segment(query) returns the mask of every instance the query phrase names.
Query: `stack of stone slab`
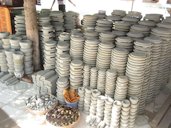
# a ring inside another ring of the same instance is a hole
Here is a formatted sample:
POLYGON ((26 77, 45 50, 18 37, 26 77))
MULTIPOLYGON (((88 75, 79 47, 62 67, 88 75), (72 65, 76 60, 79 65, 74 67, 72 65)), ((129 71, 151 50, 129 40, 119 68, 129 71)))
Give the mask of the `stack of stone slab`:
POLYGON ((42 70, 37 72, 33 74, 32 75, 32 79, 34 87, 37 92, 37 94, 40 94, 41 93, 41 89, 40 80, 41 75, 43 75, 49 71, 50 70, 42 70))
POLYGON ((151 37, 146 37, 144 40, 148 41, 152 43, 151 61, 151 67, 150 84, 148 90, 148 92, 146 102, 148 103, 152 101, 154 97, 153 93, 154 95, 155 93, 155 88, 158 84, 157 80, 158 78, 159 70, 160 58, 161 52, 162 40, 160 38, 153 36, 149 36, 151 37))
MULTIPOLYGON (((145 91, 145 89, 147 93, 147 90, 146 90, 148 86, 147 84, 146 86, 145 77, 147 73, 146 71, 147 67, 147 58, 148 60, 147 54, 138 52, 133 52, 129 54, 128 61, 126 69, 126 74, 129 80, 128 89, 128 96, 133 96, 137 97, 142 100, 142 104, 144 104, 144 98, 146 98, 146 94, 145 91), (141 95, 144 94, 145 94, 145 95, 141 95)), ((142 111, 142 108, 141 109, 142 111)))
POLYGON ((113 22, 109 20, 105 19, 100 19, 96 21, 96 25, 95 30, 98 32, 110 32, 112 30, 112 26, 113 22))
POLYGON ((8 36, 3 38, 2 39, 2 47, 5 49, 10 49, 11 47, 9 37, 8 36))
POLYGON ((41 9, 40 13, 39 11, 40 15, 42 15, 46 16, 50 15, 51 10, 49 9, 41 9))
POLYGON ((50 25, 51 24, 51 20, 49 16, 41 15, 40 16, 39 14, 38 19, 39 33, 41 37, 43 30, 42 32, 42 27, 45 25, 50 25))
POLYGON ((118 30, 114 30, 112 31, 113 33, 114 34, 116 35, 116 37, 126 36, 127 32, 122 31, 118 30))
POLYGON ((55 71, 60 75, 58 76, 63 76, 63 77, 65 76, 69 76, 70 72, 69 69, 70 71, 70 66, 71 58, 69 54, 69 43, 63 41, 59 41, 56 48, 56 64, 55 68, 56 67, 55 71))
POLYGON ((109 69, 106 71, 106 75, 105 90, 105 95, 110 97, 113 98, 114 98, 114 94, 116 85, 117 73, 115 70, 109 69))
POLYGON ((93 30, 86 30, 85 29, 84 34, 85 39, 89 40, 93 40, 94 38, 94 40, 99 38, 99 36, 98 32, 97 32, 93 30))
POLYGON ((56 95, 56 82, 58 78, 58 75, 54 72, 56 71, 50 70, 42 70, 38 72, 33 74, 32 76, 33 84, 34 84, 36 89, 38 93, 43 94, 47 94, 47 93, 52 95, 56 95))
POLYGON ((90 88, 95 89, 97 88, 97 84, 98 74, 98 69, 96 67, 92 67, 90 70, 90 88))
POLYGON ((21 78, 24 74, 24 53, 20 51, 17 51, 13 53, 13 57, 14 67, 14 73, 17 78, 21 78))
POLYGON ((75 29, 74 29, 70 32, 72 37, 74 35, 79 35, 83 36, 82 30, 78 28, 75 29))
MULTIPOLYGON (((48 93, 49 90, 46 88, 45 81, 46 80, 50 78, 55 75, 55 71, 51 70, 48 71, 43 75, 40 77, 40 83, 41 89, 41 93, 45 94, 48 93)), ((46 71, 46 70, 45 69, 45 71, 46 71)))
POLYGON ((8 68, 6 59, 5 52, 4 50, 0 50, 0 67, 2 72, 8 72, 8 68))
POLYGON ((57 79, 58 79, 58 75, 56 74, 44 80, 44 85, 47 89, 48 94, 50 94, 55 95, 56 93, 56 85, 55 87, 56 83, 57 79))
POLYGON ((115 100, 117 100, 121 101, 126 99, 128 86, 128 77, 124 76, 119 76, 118 78, 117 76, 116 87, 114 97, 115 100))
POLYGON ((122 103, 122 107, 120 117, 120 126, 121 128, 125 127, 125 128, 129 126, 129 119, 130 109, 130 105, 131 105, 129 100, 123 100, 122 103))
POLYGON ((155 27, 156 25, 157 24, 153 21, 147 20, 142 20, 138 22, 138 24, 146 26, 151 29, 155 27))
POLYGON ((113 31, 114 29, 113 33, 118 36, 125 36, 127 31, 128 31, 128 29, 130 25, 131 24, 125 23, 127 22, 121 21, 121 20, 126 14, 126 12, 122 10, 113 10, 113 13, 112 11, 111 15, 119 18, 116 19, 120 18, 120 20, 117 20, 114 22, 113 23, 113 31))
POLYGON ((84 15, 83 20, 83 26, 84 30, 95 30, 96 22, 98 18, 96 15, 84 15))
POLYGON ((92 91, 93 89, 87 87, 86 89, 85 87, 84 100, 84 112, 87 114, 91 113, 90 112, 91 101, 92 91))
MULTIPOLYGON (((44 43, 47 41, 53 40, 52 39, 54 35, 53 34, 53 29, 52 29, 46 30, 46 27, 43 28, 43 26, 48 26, 52 25, 51 24, 51 22, 50 24, 51 20, 49 16, 41 15, 39 15, 38 18, 39 32, 40 47, 42 49, 40 50, 41 56, 41 60, 43 64, 44 60, 44 43)), ((49 28, 47 27, 47 29, 49 28)))
POLYGON ((143 33, 139 33, 131 31, 130 30, 127 34, 127 36, 132 38, 134 41, 139 39, 143 39, 144 38, 144 34, 143 33))
POLYGON ((79 87, 78 90, 78 94, 80 97, 80 98, 78 102, 78 109, 81 111, 85 110, 84 109, 84 102, 85 88, 83 87, 79 87))
POLYGON ((6 59, 8 68, 8 72, 10 73, 14 73, 14 67, 13 54, 15 51, 14 49, 7 49, 9 50, 5 50, 6 59))
POLYGON ((100 43, 99 40, 95 39, 89 39, 85 41, 84 46, 83 59, 85 64, 87 64, 91 66, 95 66, 96 65, 96 61, 98 48, 98 44, 100 43))
POLYGON ((88 87, 90 84, 90 68, 92 68, 88 65, 84 65, 83 70, 83 87, 88 87))
POLYGON ((69 79, 66 77, 59 77, 59 80, 58 78, 56 85, 57 83, 56 95, 58 99, 61 104, 65 104, 65 99, 63 94, 64 90, 68 89, 69 85, 69 79))
POLYGON ((45 43, 44 48, 44 65, 43 65, 45 70, 48 69, 55 69, 55 62, 56 52, 56 48, 57 42, 55 41, 49 41, 45 43))
POLYGON ((85 39, 84 40, 83 34, 76 34, 78 35, 74 34, 76 35, 71 35, 70 48, 70 54, 72 59, 78 59, 82 60, 83 56, 84 43, 85 39))
POLYGON ((116 128, 114 127, 118 128, 120 123, 120 118, 122 106, 122 102, 120 101, 115 100, 113 104, 111 118, 111 122, 110 126, 116 128))
POLYGON ((110 20, 114 22, 116 21, 120 21, 121 19, 121 17, 120 16, 112 15, 108 15, 110 16, 106 16, 106 19, 110 20))
POLYGON ((150 28, 144 25, 142 25, 134 24, 136 25, 132 25, 130 31, 134 32, 141 33, 145 36, 144 37, 148 36, 150 33, 150 28))
POLYGON ((115 45, 116 43, 116 48, 122 48, 127 49, 130 53, 132 51, 133 47, 133 41, 130 37, 122 36, 121 37, 117 37, 116 40, 115 45))
POLYGON ((9 33, 7 32, 0 32, 0 48, 3 48, 4 46, 4 41, 3 43, 2 39, 8 37, 9 35, 9 33))
POLYGON ((152 73, 155 73, 150 71, 152 71, 151 61, 152 55, 152 43, 148 41, 140 40, 138 40, 134 42, 134 52, 145 53, 147 57, 146 58, 146 63, 144 73, 144 79, 143 83, 141 96, 139 100, 140 107, 139 108, 139 113, 144 113, 146 99, 147 97, 147 93, 150 85, 152 84, 149 82, 153 79, 151 79, 152 73))
POLYGON ((144 16, 144 20, 153 21, 156 23, 158 23, 162 21, 163 19, 163 15, 161 14, 147 14, 144 16))
POLYGON ((96 89, 93 89, 92 92, 91 98, 90 111, 90 115, 96 115, 97 101, 97 97, 101 95, 100 91, 96 89))
POLYGON ((0 39, 2 39, 9 36, 9 33, 7 32, 0 32, 0 39))
POLYGON ((10 41, 11 48, 17 51, 18 50, 20 50, 20 44, 19 43, 22 38, 20 37, 12 36, 14 37, 11 37, 9 41, 10 41))
POLYGON ((99 69, 109 69, 110 65, 111 54, 113 47, 114 49, 114 44, 100 43, 99 44, 97 56, 96 63, 96 67, 99 69))
POLYGON ((80 60, 73 60, 72 62, 71 60, 70 69, 70 85, 72 86, 69 86, 73 89, 78 89, 81 85, 82 87, 83 77, 83 62, 80 60))
POLYGON ((107 98, 106 96, 101 95, 97 97, 97 103, 96 112, 96 116, 102 120, 104 119, 104 114, 105 106, 105 102, 107 98))
POLYGON ((106 17, 106 11, 104 10, 99 10, 98 13, 94 14, 99 18, 97 19, 105 19, 106 17))
POLYGON ((121 19, 123 20, 121 21, 124 21, 132 25, 137 24, 140 19, 138 19, 138 18, 127 15, 121 19))
POLYGON ((112 113, 112 109, 114 100, 112 98, 108 97, 107 98, 105 101, 104 112, 104 120, 107 125, 110 126, 112 120, 111 119, 112 113))
POLYGON ((157 25, 159 26, 153 29, 152 30, 152 35, 160 37, 160 38, 162 41, 161 50, 160 63, 158 81, 159 84, 155 87, 155 91, 153 92, 155 92, 154 97, 158 94, 159 94, 160 87, 161 87, 167 84, 169 79, 170 67, 171 57, 170 59, 171 55, 171 51, 170 53, 171 47, 170 41, 171 39, 171 33, 169 27, 171 25, 166 25, 163 21, 163 23, 157 25))
POLYGON ((127 16, 132 17, 134 17, 140 20, 142 17, 142 16, 141 12, 135 11, 129 11, 127 15, 127 16))
POLYGON ((71 32, 71 30, 76 28, 78 24, 78 18, 79 14, 75 12, 69 11, 67 12, 65 12, 64 15, 64 27, 66 32, 71 32))
POLYGON ((97 88, 101 93, 102 94, 104 95, 105 93, 105 88, 106 74, 106 70, 105 69, 101 69, 98 71, 97 84, 97 88))
POLYGON ((130 28, 131 24, 125 21, 117 21, 113 23, 113 30, 119 31, 128 32, 130 28))
POLYGON ((71 58, 69 54, 61 54, 59 57, 60 61, 59 59, 58 64, 57 73, 60 75, 58 76, 65 77, 69 77, 70 72, 70 68, 71 58))
MULTIPOLYGON (((171 47, 169 43, 171 39, 171 34, 168 28, 171 28, 167 20, 162 23, 158 23, 162 20, 162 16, 157 14, 152 14, 146 15, 143 21, 139 21, 142 17, 140 13, 131 11, 126 15, 125 11, 119 10, 114 10, 111 16, 106 16, 103 11, 95 15, 84 15, 83 24, 84 33, 78 29, 73 29, 77 27, 78 15, 72 12, 63 13, 59 11, 55 11, 46 13, 41 13, 38 20, 40 27, 41 42, 44 55, 42 56, 45 60, 45 69, 56 69, 57 75, 56 75, 55 71, 49 70, 40 71, 32 76, 34 84, 38 86, 38 91, 41 93, 47 93, 55 95, 63 102, 64 102, 62 91, 68 87, 69 87, 69 76, 72 89, 78 89, 82 86, 86 87, 85 91, 80 90, 81 100, 79 107, 82 111, 84 107, 86 113, 95 114, 101 118, 104 118, 104 109, 105 111, 105 120, 109 126, 110 122, 110 117, 116 118, 115 121, 116 125, 119 124, 124 127, 132 126, 135 116, 134 110, 132 110, 133 117, 130 118, 131 120, 129 125, 128 120, 129 108, 131 112, 131 105, 126 107, 119 102, 114 102, 115 107, 119 107, 117 111, 112 110, 112 103, 105 105, 106 100, 100 99, 93 95, 92 89, 98 89, 101 93, 118 100, 122 100, 126 99, 126 95, 131 96, 135 96, 139 98, 138 104, 140 104, 139 111, 145 108, 146 96, 150 98, 155 96, 158 92, 161 85, 167 82, 169 74, 171 58, 171 47), (152 30, 151 35, 160 37, 163 41, 158 41, 161 39, 146 39, 152 43, 152 48, 145 42, 136 39, 141 39, 149 35, 151 29, 152 30), (116 81, 117 76, 125 75, 125 69, 129 81, 120 80, 116 81), (152 56, 147 56, 147 53, 150 48, 152 56), (116 113, 122 118, 118 123, 119 118, 115 117, 116 113), (54 38, 59 42, 51 43, 54 38), (152 29, 157 24, 158 28, 152 29), (117 48, 113 49, 116 43, 117 48), (111 116, 112 111, 116 112, 111 116), (133 40, 135 45, 133 50, 133 40), (93 106, 89 112, 90 106, 93 106), (94 100, 90 100, 92 96, 94 100), (97 103, 97 111, 95 109, 97 103), (63 31, 65 27, 66 32, 63 31), (148 88, 149 83, 151 86, 148 88), (133 52, 130 55, 129 52, 133 52), (150 61, 152 58, 152 64, 150 61), (112 24, 113 26, 113 32, 112 29, 112 24)), ((3 63, 0 61, 1 70, 4 69, 5 72, 20 72, 24 65, 26 74, 32 74, 26 71, 31 68, 32 62, 30 61, 32 57, 31 52, 30 43, 25 46, 25 42, 19 46, 18 40, 13 37, 6 38, 7 33, 0 33, 0 38, 2 41, 0 44, 4 49, 12 48, 16 50, 21 50, 24 54, 24 63, 22 64, 22 57, 17 60, 12 55, 11 51, 6 50, 5 54, 0 51, 0 59, 3 63), (4 62, 7 66, 2 69, 4 62)), ((19 17, 18 24, 21 24, 23 18, 19 17)), ((139 106, 136 104, 137 110, 139 106)), ((21 27, 21 25, 16 26, 21 27)))
POLYGON ((43 33, 42 34, 42 44, 43 48, 42 46, 43 50, 44 50, 46 42, 51 41, 54 39, 54 29, 52 25, 43 25, 42 28, 43 33))
POLYGON ((103 32, 99 34, 99 39, 102 43, 106 43, 110 44, 114 43, 116 35, 113 34, 113 32, 103 32))
POLYGON ((8 86, 14 85, 18 83, 20 81, 13 75, 15 74, 10 74, 2 72, 0 74, 0 82, 3 83, 8 86))
POLYGON ((126 65, 129 52, 128 50, 121 48, 115 48, 112 50, 111 59, 110 68, 113 69, 115 69, 117 71, 118 75, 124 75, 125 73, 126 65))
POLYGON ((113 10, 112 14, 111 12, 112 16, 118 16, 122 17, 126 16, 126 11, 122 10, 113 10))
POLYGON ((21 50, 24 54, 24 68, 25 74, 29 75, 33 73, 33 60, 32 62, 33 55, 32 42, 29 40, 22 40, 18 43, 20 44, 20 52, 21 50))
POLYGON ((138 114, 138 111, 139 101, 137 97, 130 97, 129 99, 131 104, 130 107, 129 120, 129 128, 134 128, 134 126, 137 114, 138 114))
POLYGON ((52 11, 51 10, 50 15, 52 22, 53 27, 54 25, 55 33, 55 37, 57 41, 59 36, 63 31, 64 33, 64 15, 62 11, 52 11))
POLYGON ((26 35, 26 31, 25 22, 25 16, 23 15, 16 15, 14 19, 15 19, 15 28, 16 34, 21 35, 26 35))
POLYGON ((70 44, 70 33, 64 32, 62 32, 59 36, 59 42, 65 42, 69 44, 70 44))

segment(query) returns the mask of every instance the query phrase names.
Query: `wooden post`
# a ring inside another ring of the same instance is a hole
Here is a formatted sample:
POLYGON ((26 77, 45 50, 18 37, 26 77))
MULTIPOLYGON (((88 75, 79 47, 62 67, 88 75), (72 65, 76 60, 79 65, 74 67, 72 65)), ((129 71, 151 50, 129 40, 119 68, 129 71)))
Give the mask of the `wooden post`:
POLYGON ((40 57, 39 42, 39 38, 38 29, 37 20, 36 5, 36 0, 24 0, 24 8, 25 18, 26 30, 26 34, 29 40, 30 39, 33 43, 33 60, 34 70, 36 71, 40 70, 40 57))

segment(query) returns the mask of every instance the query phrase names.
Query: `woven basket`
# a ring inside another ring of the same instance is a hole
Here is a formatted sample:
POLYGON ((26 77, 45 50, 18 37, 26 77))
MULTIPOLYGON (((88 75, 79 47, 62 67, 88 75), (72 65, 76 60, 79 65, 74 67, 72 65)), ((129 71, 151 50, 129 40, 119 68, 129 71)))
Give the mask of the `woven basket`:
MULTIPOLYGON (((56 126, 59 128, 75 128, 79 122, 80 120, 80 114, 79 112, 79 116, 77 120, 78 121, 72 122, 74 123, 67 126, 62 126, 64 127, 56 126)), ((53 128, 55 128, 57 127, 53 125, 48 121, 46 119, 46 124, 49 124, 47 125, 53 128)))

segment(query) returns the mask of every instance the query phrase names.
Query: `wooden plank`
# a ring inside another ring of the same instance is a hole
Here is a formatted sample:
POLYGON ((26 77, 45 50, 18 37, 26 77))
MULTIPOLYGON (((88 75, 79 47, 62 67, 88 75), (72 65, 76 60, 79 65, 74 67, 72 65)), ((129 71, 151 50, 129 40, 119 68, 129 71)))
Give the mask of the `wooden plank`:
POLYGON ((169 128, 169 127, 171 123, 171 107, 170 107, 166 114, 160 123, 158 127, 159 128, 169 128))
POLYGON ((150 123, 151 127, 156 128, 159 124, 168 110, 171 105, 171 95, 170 95, 165 102, 159 111, 150 123))

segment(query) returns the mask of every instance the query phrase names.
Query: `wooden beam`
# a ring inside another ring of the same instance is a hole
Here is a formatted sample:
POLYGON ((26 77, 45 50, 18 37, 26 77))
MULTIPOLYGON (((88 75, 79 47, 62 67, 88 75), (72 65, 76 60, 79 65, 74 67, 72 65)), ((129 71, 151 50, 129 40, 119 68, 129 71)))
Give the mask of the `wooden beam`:
POLYGON ((36 0, 24 0, 24 6, 25 18, 26 30, 26 34, 29 40, 30 39, 33 43, 33 60, 34 70, 36 71, 40 70, 40 57, 39 42, 39 37, 38 30, 37 19, 36 4, 36 0))

